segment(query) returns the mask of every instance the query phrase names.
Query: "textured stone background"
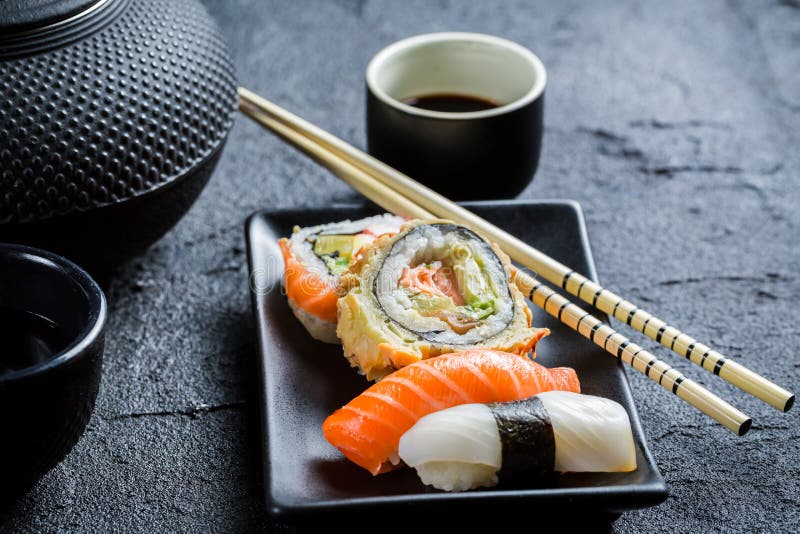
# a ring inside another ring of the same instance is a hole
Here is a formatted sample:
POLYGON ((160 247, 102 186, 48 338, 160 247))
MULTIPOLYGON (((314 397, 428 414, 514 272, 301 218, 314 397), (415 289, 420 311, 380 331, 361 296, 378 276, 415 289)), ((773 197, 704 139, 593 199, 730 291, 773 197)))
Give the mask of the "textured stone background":
MULTIPOLYGON (((384 45, 412 34, 444 30, 473 30, 505 36, 532 48, 549 70, 543 155, 537 176, 523 198, 575 198, 584 206, 600 277, 605 284, 793 390, 800 390, 800 329, 791 318, 800 295, 800 214, 800 5, 796 2, 550 2, 348 1, 285 2, 205 0, 231 42, 241 83, 359 146, 364 146, 362 73, 369 58, 384 45)), ((111 313, 104 376, 96 411, 84 438, 64 462, 41 480, 31 493, 0 511, 0 530, 249 530, 268 526, 261 495, 257 393, 253 378, 255 342, 248 297, 242 222, 255 209, 322 205, 360 200, 349 188, 245 119, 239 118, 214 178, 188 216, 151 251, 123 268, 109 290, 111 313)), ((677 357, 673 364, 754 416, 754 430, 738 439, 635 373, 629 376, 650 445, 670 487, 670 498, 658 508, 623 515, 613 527, 621 531, 799 530, 800 474, 798 412, 781 414, 677 357)))

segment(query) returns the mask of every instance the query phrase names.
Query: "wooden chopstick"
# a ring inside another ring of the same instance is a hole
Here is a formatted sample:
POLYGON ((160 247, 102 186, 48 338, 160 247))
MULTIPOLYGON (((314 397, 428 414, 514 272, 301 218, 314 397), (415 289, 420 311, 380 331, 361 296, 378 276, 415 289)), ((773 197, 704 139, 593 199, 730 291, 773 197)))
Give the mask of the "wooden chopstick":
MULTIPOLYGON (((538 306, 610 353, 721 424, 738 435, 744 435, 749 429, 752 421, 749 417, 728 403, 685 376, 595 317, 522 271, 512 268, 512 278, 515 284, 538 306)), ((317 161, 365 196, 388 211, 398 214, 419 218, 433 218, 433 214, 377 180, 370 174, 341 159, 338 155, 276 119, 242 102, 240 109, 252 119, 267 128, 317 161)))
POLYGON ((794 403, 794 394, 714 350, 585 277, 441 195, 331 134, 244 88, 239 88, 240 108, 250 106, 302 133, 344 160, 439 217, 450 219, 467 226, 497 243, 512 259, 534 271, 543 278, 629 325, 694 363, 780 410, 787 411, 794 403))

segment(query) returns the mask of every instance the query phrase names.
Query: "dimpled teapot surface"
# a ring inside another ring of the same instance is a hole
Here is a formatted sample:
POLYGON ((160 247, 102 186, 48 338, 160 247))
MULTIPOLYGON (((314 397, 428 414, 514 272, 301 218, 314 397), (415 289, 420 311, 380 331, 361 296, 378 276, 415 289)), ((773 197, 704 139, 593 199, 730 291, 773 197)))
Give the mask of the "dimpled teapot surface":
POLYGON ((235 112, 236 87, 230 55, 216 25, 198 0, 101 0, 31 1, 11 0, 0 4, 0 240, 33 245, 54 250, 100 271, 146 248, 176 223, 189 208, 206 183, 220 155, 235 112))

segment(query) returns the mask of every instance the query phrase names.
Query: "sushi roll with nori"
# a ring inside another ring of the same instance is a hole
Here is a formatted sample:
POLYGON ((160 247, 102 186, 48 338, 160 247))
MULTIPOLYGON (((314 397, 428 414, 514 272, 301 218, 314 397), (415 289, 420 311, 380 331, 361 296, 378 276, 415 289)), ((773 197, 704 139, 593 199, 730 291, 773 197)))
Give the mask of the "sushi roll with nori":
POLYGON ((346 221, 304 228, 295 227, 292 236, 279 241, 285 264, 283 282, 289 305, 294 314, 314 338, 329 343, 340 343, 336 336, 337 298, 336 289, 339 277, 344 272, 357 260, 361 251, 379 237, 396 233, 405 222, 402 217, 385 214, 354 221, 346 221))
POLYGON ((531 314, 522 295, 509 279, 509 260, 499 249, 465 227, 446 221, 426 221, 414 220, 405 225, 399 233, 376 240, 360 261, 340 281, 337 334, 341 340, 346 357, 370 379, 380 379, 397 369, 426 358, 470 348, 486 348, 521 354, 530 353, 540 338, 548 334, 548 329, 531 328, 531 314))
POLYGON ((527 481, 560 472, 628 472, 636 469, 636 453, 629 417, 621 405, 609 399, 565 391, 550 391, 522 400, 504 403, 480 404, 465 404, 429 414, 421 418, 399 440, 399 456, 406 464, 415 468, 423 483, 448 491, 462 491, 484 486, 494 486, 500 481, 527 481))

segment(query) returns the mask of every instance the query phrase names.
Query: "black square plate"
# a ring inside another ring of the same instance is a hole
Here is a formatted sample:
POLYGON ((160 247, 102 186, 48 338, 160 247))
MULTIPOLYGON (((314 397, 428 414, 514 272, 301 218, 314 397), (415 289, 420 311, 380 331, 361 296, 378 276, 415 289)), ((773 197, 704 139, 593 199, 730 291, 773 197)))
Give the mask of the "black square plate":
MULTIPOLYGON (((622 404, 629 413, 637 446, 638 470, 628 473, 564 474, 545 487, 497 488, 459 493, 446 493, 426 488, 409 468, 374 477, 346 459, 324 439, 320 426, 328 415, 364 390, 369 383, 349 367, 339 347, 314 341, 292 315, 281 289, 283 265, 277 239, 290 234, 294 225, 306 226, 378 214, 373 207, 345 207, 254 213, 248 220, 246 230, 249 258, 251 293, 259 340, 262 392, 263 455, 266 495, 270 514, 288 519, 340 512, 376 513, 384 517, 395 517, 407 510, 433 509, 447 515, 454 513, 525 513, 562 509, 581 514, 613 514, 657 504, 667 497, 666 485, 647 448, 622 364, 537 308, 533 308, 535 325, 549 327, 553 333, 537 345, 537 361, 547 366, 568 366, 576 368, 584 393, 608 397, 622 404)), ((597 279, 581 209, 577 203, 568 201, 495 201, 465 204, 480 215, 592 279, 597 279)))

